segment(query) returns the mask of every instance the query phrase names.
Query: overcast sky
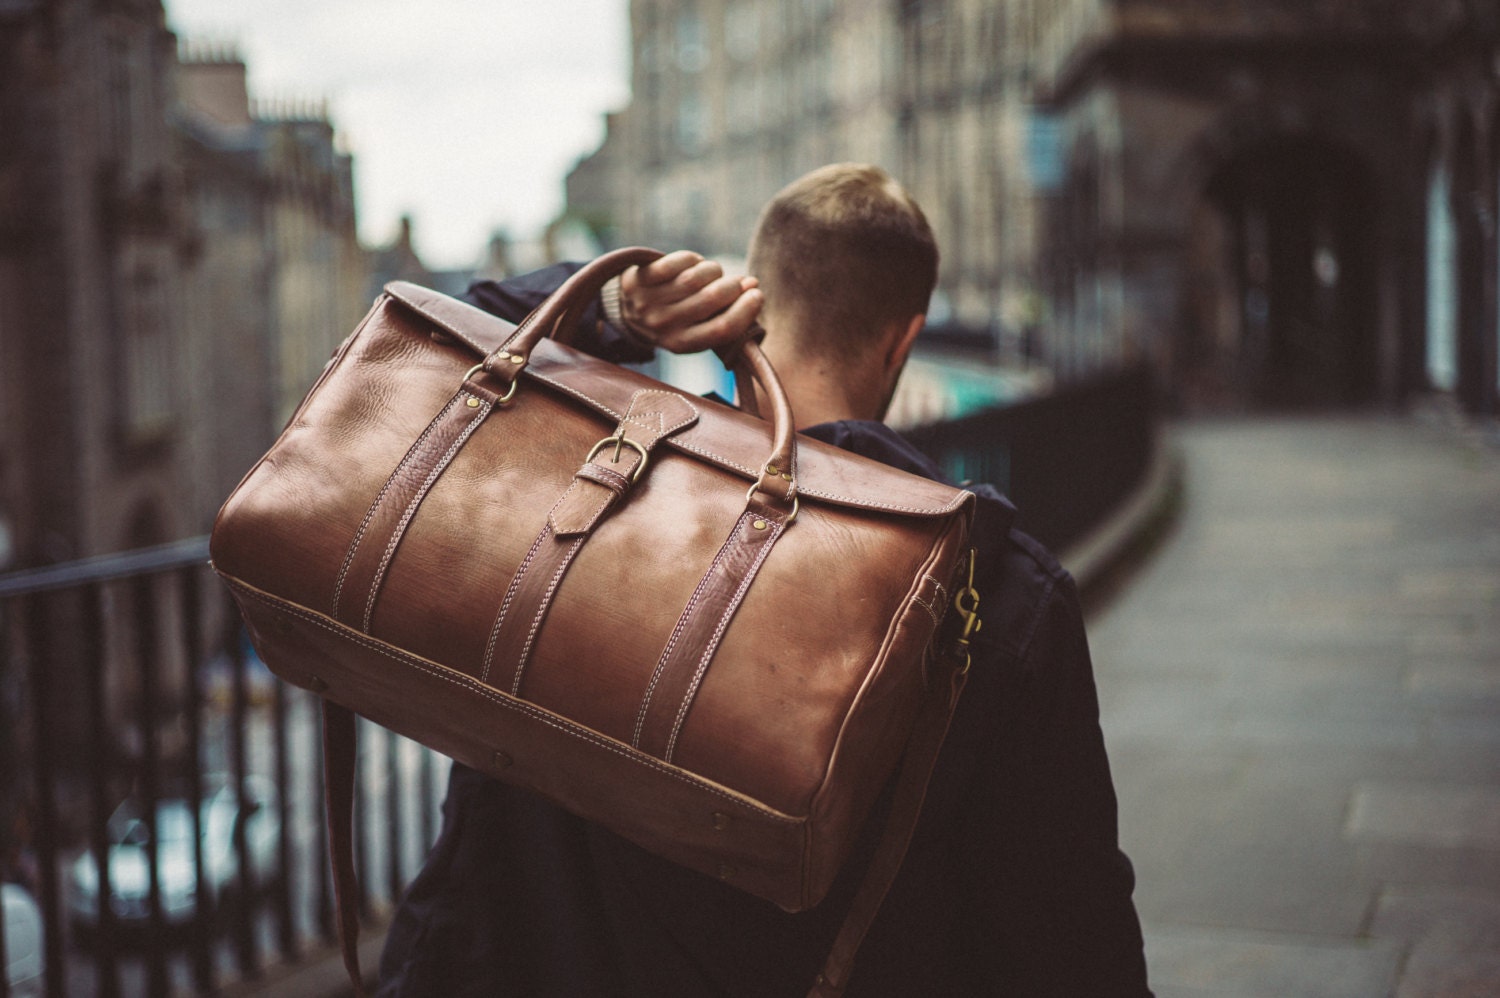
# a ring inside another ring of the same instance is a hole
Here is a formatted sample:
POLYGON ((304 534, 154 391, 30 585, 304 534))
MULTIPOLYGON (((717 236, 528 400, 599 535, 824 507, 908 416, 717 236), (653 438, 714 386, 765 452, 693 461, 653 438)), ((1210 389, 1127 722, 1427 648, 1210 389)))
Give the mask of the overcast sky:
POLYGON ((414 215, 416 249, 431 267, 459 267, 476 263, 493 229, 505 228, 517 239, 531 238, 562 206, 562 181, 568 169, 603 140, 603 113, 624 106, 628 99, 628 0, 167 0, 167 22, 185 42, 235 43, 247 62, 252 99, 328 99, 336 130, 354 156, 360 232, 367 245, 389 242, 403 213, 414 215))

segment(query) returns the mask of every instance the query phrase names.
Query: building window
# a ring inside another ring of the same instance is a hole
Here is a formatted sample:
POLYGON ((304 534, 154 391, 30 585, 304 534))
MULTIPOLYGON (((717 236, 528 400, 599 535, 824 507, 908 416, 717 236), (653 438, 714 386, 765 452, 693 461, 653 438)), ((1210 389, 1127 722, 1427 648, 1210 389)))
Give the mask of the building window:
POLYGON ((1453 391, 1457 382, 1457 330, 1458 308, 1457 283, 1457 236, 1451 197, 1451 180, 1444 164, 1435 163, 1429 182, 1427 212, 1427 287, 1426 372, 1429 386, 1442 391, 1453 391))
POLYGON ((173 358, 171 350, 165 287, 155 273, 143 266, 131 278, 126 304, 125 357, 126 380, 124 398, 126 429, 132 442, 143 442, 169 429, 172 422, 171 375, 173 358))

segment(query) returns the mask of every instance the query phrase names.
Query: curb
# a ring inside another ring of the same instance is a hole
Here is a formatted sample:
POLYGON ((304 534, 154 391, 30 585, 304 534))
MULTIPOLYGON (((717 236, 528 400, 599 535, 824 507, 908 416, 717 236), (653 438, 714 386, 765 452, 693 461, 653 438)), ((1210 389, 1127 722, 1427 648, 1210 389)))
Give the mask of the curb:
POLYGON ((1106 520, 1058 555, 1058 560, 1073 576, 1086 603, 1112 590, 1123 574, 1152 548, 1164 530, 1174 522, 1183 500, 1184 466, 1181 454, 1171 443, 1165 430, 1159 427, 1156 432, 1150 461, 1141 481, 1106 520))

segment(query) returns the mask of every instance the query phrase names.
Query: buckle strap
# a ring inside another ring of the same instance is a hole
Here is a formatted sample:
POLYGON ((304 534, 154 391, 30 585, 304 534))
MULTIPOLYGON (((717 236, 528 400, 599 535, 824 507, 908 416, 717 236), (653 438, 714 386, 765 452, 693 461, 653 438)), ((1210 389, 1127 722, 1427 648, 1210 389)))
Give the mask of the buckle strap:
POLYGON ((658 442, 698 420, 698 409, 682 394, 657 388, 637 391, 614 433, 594 446, 565 492, 549 512, 548 518, 510 583, 493 623, 480 678, 519 697, 524 672, 548 611, 575 556, 609 510, 621 500, 645 467, 651 452, 658 442))

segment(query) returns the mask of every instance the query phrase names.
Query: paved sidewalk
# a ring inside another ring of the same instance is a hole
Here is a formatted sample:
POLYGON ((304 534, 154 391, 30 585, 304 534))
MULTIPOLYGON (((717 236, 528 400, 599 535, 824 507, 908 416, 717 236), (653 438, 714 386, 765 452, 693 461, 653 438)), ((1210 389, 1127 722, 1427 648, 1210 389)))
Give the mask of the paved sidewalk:
POLYGON ((1105 729, 1120 795, 1122 841, 1138 868, 1137 904, 1146 927, 1152 982, 1159 998, 1328 996, 1335 998, 1500 995, 1500 453, 1472 448, 1446 432, 1392 416, 1193 422, 1174 433, 1186 460, 1186 499, 1180 522, 1155 555, 1090 624, 1105 729))

